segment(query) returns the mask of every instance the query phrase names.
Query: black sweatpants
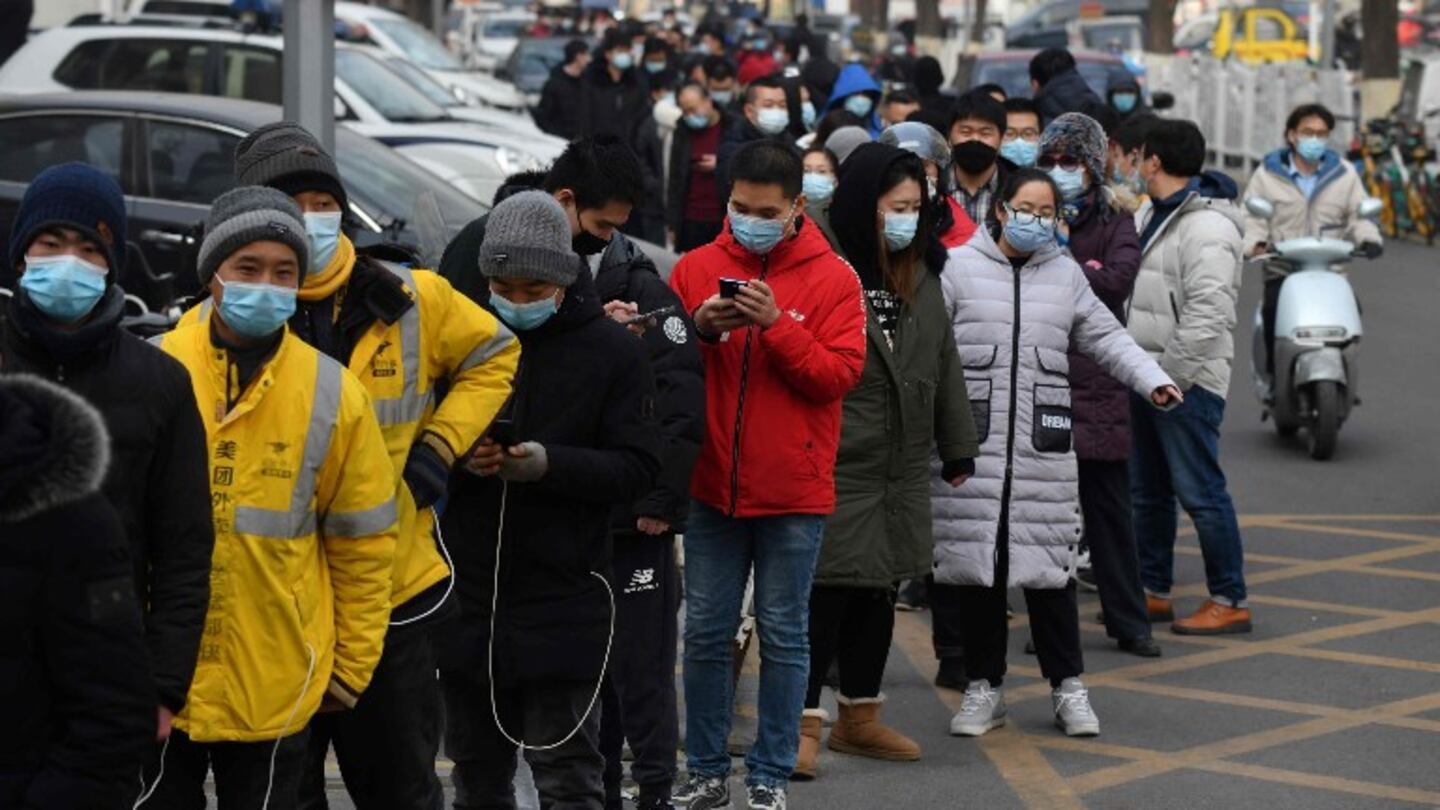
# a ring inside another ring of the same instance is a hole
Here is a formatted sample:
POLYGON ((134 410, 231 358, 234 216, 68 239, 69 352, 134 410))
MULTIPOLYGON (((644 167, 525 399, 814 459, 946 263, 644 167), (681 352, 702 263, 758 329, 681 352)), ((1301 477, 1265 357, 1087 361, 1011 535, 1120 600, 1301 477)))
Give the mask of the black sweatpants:
MULTIPOLYGON (((595 689, 594 683, 546 682, 496 689, 495 703, 506 734, 535 748, 524 752, 533 774, 542 810, 603 810, 604 793, 602 777, 605 762, 598 749, 599 705, 586 714, 595 689), (579 731, 561 746, 550 748, 579 725, 579 731)), ((496 727, 486 675, 482 672, 472 677, 441 676, 441 690, 446 711, 445 752, 455 762, 452 774, 455 810, 515 810, 514 779, 517 770, 516 747, 496 727)))
POLYGON ((1265 278, 1261 311, 1266 351, 1266 373, 1273 376, 1274 372, 1275 322, 1281 289, 1286 278, 1285 276, 1272 276, 1265 278))
POLYGON ((936 582, 932 574, 926 578, 932 616, 932 642, 937 660, 962 659, 964 654, 964 605, 959 586, 936 582))
POLYGON ((680 254, 711 243, 718 236, 722 228, 722 221, 696 221, 687 219, 682 222, 680 229, 677 233, 675 251, 680 254))
POLYGON ((368 687, 353 710, 317 715, 311 722, 307 759, 300 792, 300 810, 322 810, 328 806, 325 793, 325 759, 332 742, 344 783, 358 810, 441 810, 444 796, 434 769, 441 731, 441 709, 430 623, 388 628, 381 660, 368 687))
POLYGON ((615 631, 601 717, 600 746, 606 761, 605 790, 608 805, 619 807, 623 775, 622 750, 627 739, 634 757, 630 772, 644 797, 668 798, 676 775, 676 753, 680 742, 675 677, 678 636, 679 587, 674 534, 654 536, 634 531, 614 535, 615 631))
POLYGON ((1084 523, 1084 535, 1089 546, 1093 571, 1109 637, 1120 640, 1133 641, 1152 637, 1143 587, 1139 573, 1138 553, 1132 525, 1128 465, 1127 461, 1105 461, 1080 459, 1078 463, 1079 493, 1084 523))
MULTIPOLYGON (((997 537, 996 571, 993 586, 964 585, 956 586, 957 607, 964 623, 964 656, 966 674, 973 679, 986 678, 995 688, 1001 685, 1007 668, 1006 659, 1008 636, 1006 589, 1009 562, 1008 524, 1002 519, 997 537)), ((1083 670, 1075 585, 1072 580, 1066 587, 1058 589, 1024 589, 1031 631, 1036 647, 1042 674, 1056 688, 1065 678, 1079 676, 1083 670)))
POLYGON ((295 810, 300 779, 305 758, 308 729, 277 741, 197 743, 176 728, 165 746, 157 746, 154 758, 145 768, 144 779, 147 791, 158 777, 160 783, 140 807, 144 810, 204 810, 207 806, 205 787, 207 772, 213 767, 218 810, 258 810, 269 796, 267 810, 295 810), (272 755, 275 775, 271 778, 272 755))
POLYGON ((878 697, 893 635, 896 588, 871 588, 814 586, 811 593, 809 631, 811 658, 805 708, 818 708, 825 677, 833 662, 838 661, 842 696, 852 699, 878 697))

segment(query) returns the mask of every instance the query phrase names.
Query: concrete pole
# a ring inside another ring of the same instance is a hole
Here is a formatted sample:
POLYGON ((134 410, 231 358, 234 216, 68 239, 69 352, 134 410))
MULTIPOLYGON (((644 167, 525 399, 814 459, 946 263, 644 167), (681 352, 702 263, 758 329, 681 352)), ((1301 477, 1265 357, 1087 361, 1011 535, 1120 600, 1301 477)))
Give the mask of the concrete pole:
POLYGON ((312 133, 333 155, 335 126, 334 57, 335 41, 333 4, 311 0, 284 0, 283 63, 283 101, 285 119, 299 124, 312 133))
POLYGON ((1329 69, 1334 67, 1336 56, 1336 29, 1339 13, 1338 0, 1322 0, 1317 4, 1320 8, 1321 21, 1320 36, 1320 67, 1329 69))

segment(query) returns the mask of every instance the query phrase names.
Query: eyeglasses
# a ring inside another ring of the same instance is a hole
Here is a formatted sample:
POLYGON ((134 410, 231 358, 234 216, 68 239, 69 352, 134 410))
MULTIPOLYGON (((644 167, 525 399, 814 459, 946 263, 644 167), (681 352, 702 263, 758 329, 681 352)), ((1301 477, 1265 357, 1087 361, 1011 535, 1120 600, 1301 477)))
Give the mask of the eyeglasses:
POLYGON ((1006 131, 1004 139, 1008 141, 1018 139, 1016 138, 1032 141, 1038 140, 1041 134, 1039 130, 1035 128, 1027 128, 1019 129, 1011 128, 1006 131))
POLYGON ((1007 211, 1013 221, 1020 225, 1027 225, 1038 222, 1043 226, 1048 228, 1054 226, 1055 222, 1055 216, 1051 215, 1047 216, 1027 211, 1017 209, 1006 203, 1002 203, 1003 210, 1007 211))
POLYGON ((1079 158, 1069 155, 1060 156, 1052 155, 1042 155, 1036 162, 1036 168, 1046 172, 1058 166, 1065 171, 1074 171, 1083 168, 1085 164, 1079 158))

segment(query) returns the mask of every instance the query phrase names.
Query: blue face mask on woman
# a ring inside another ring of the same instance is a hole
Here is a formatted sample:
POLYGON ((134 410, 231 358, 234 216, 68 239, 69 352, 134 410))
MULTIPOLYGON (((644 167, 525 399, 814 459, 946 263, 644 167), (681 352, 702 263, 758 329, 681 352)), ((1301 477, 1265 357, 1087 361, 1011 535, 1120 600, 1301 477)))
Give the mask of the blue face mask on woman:
POLYGON ((537 301, 522 304, 512 302, 497 293, 491 293, 491 303, 500 319, 514 329, 522 331, 532 330, 542 325, 558 312, 558 300, 559 294, 557 290, 556 295, 537 301))
POLYGON ((1055 236, 1055 223, 1053 218, 1045 218, 1029 213, 1012 209, 1007 204, 1006 209, 1009 215, 1003 230, 1004 239, 1013 249, 1022 254, 1031 254, 1053 241, 1055 236))
POLYGON ((1056 166, 1049 170, 1049 174, 1060 190, 1063 200, 1070 201, 1079 199, 1086 189, 1085 178, 1085 170, 1081 168, 1069 170, 1056 166))
POLYGON ((328 267, 338 248, 342 212, 306 212, 304 216, 310 251, 310 272, 318 274, 328 267))
POLYGON ((771 251, 780 241, 793 215, 793 204, 790 213, 783 219, 772 219, 740 214, 731 209, 728 213, 731 231, 737 242, 748 251, 757 255, 764 255, 771 251))
POLYGON ((45 315, 62 323, 73 323, 82 319, 92 311, 105 292, 107 270, 71 254, 25 257, 25 271, 19 279, 19 285, 26 293, 31 302, 45 315))
POLYGON ((884 220, 884 238, 890 251, 900 251, 908 247, 913 241, 917 233, 919 221, 919 213, 908 213, 882 212, 884 220))
POLYGON ((873 108, 874 101, 868 96, 861 94, 856 94, 847 97, 843 103, 844 109, 863 119, 867 117, 873 108))
POLYGON ((254 339, 264 338, 280 330, 296 310, 296 290, 263 283, 227 282, 217 277, 223 289, 222 296, 218 306, 219 315, 226 325, 243 336, 254 339))
POLYGON ((802 188, 809 203, 823 203, 829 200, 832 196, 836 186, 836 179, 831 175, 815 172, 806 172, 803 177, 802 188))

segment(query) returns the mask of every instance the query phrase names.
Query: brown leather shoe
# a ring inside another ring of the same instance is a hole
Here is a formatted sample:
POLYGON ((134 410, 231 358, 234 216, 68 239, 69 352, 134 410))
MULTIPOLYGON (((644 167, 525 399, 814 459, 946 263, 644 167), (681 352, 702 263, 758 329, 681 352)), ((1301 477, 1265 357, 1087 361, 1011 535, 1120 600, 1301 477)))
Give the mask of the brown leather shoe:
POLYGON ((848 699, 843 697, 839 698, 839 717, 829 736, 828 747, 834 751, 888 761, 914 761, 920 759, 922 749, 916 742, 879 721, 880 707, 884 700, 884 695, 874 698, 848 699))
POLYGON ((1146 593, 1146 602, 1149 621, 1153 623, 1160 622, 1175 622, 1175 617, 1172 600, 1159 597, 1146 593))
POLYGON ((805 709, 801 719, 799 746, 795 768, 791 776, 792 780, 807 781, 815 779, 818 774, 818 758, 821 745, 821 739, 826 712, 821 709, 805 709))
POLYGON ((1207 599, 1196 613, 1189 617, 1176 621, 1171 628, 1174 633, 1182 635, 1213 635, 1247 633, 1252 631, 1251 612, 1246 608, 1234 608, 1215 601, 1207 599))

